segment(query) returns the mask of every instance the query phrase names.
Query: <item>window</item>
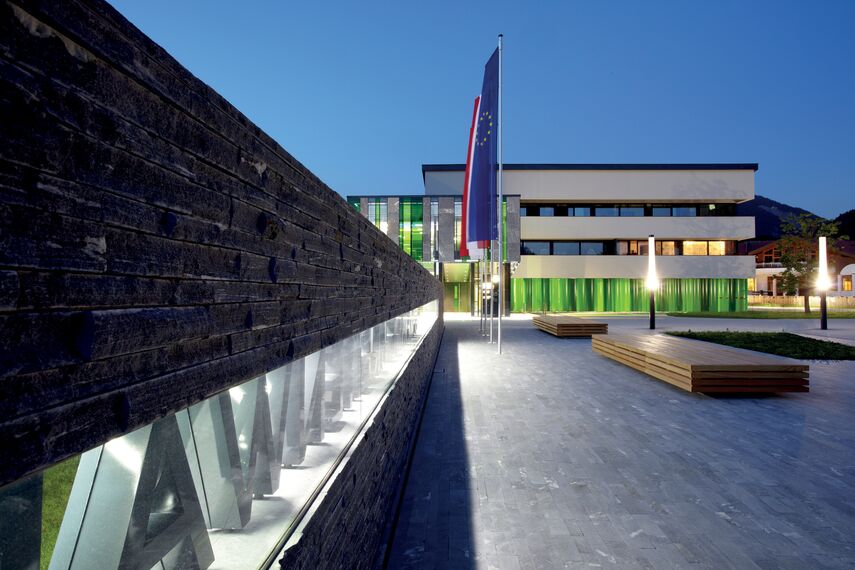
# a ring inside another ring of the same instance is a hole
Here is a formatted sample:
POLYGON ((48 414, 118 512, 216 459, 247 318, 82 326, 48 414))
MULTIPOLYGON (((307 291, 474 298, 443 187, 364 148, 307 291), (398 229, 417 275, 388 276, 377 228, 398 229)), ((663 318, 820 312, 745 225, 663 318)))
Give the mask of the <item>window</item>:
POLYGON ((618 255, 639 255, 639 242, 635 240, 631 240, 629 241, 620 241, 616 242, 615 253, 618 255))
POLYGON ((715 256, 722 256, 726 254, 724 241, 709 241, 708 244, 708 255, 715 256))
POLYGON ((628 207, 620 207, 620 217, 639 217, 644 216, 644 208, 639 206, 632 206, 628 207))
POLYGON ((697 208, 693 206, 689 207, 676 207, 672 208, 672 215, 676 217, 695 217, 697 214, 697 208))
POLYGON ((660 217, 671 217, 671 207, 652 207, 652 215, 660 217))
POLYGON ((553 255, 580 255, 580 246, 579 242, 553 242, 553 255))
POLYGON ((554 208, 550 206, 541 206, 540 209, 539 215, 543 217, 551 217, 555 215, 554 210, 554 208))
POLYGON ((454 203, 454 216, 455 220, 454 225, 454 259, 461 259, 460 250, 462 230, 462 199, 455 198, 454 203))
POLYGON ((521 255, 550 255, 550 242, 546 241, 523 241, 521 244, 521 255))
POLYGON ((683 241, 683 255, 700 256, 708 254, 707 245, 707 241, 683 241))
POLYGON ((567 205, 558 205, 554 207, 554 216, 565 217, 569 215, 572 216, 572 209, 568 209, 567 205))
POLYGON ((754 278, 748 278, 747 282, 748 290, 752 292, 757 291, 756 286, 756 282, 754 278))
POLYGON ((600 217, 615 217, 619 215, 619 207, 595 207, 595 216, 600 217))
POLYGON ((667 256, 672 256, 676 255, 676 249, 674 241, 663 241, 657 243, 657 247, 661 245, 661 252, 657 250, 657 253, 667 256))
POLYGON ((604 246, 603 242, 582 242, 580 245, 580 251, 581 255, 604 255, 604 246))
MULTIPOLYGON (((645 240, 641 240, 637 242, 638 246, 638 250, 640 255, 644 256, 648 255, 648 242, 645 240)), ((655 243, 655 251, 657 255, 661 255, 661 242, 657 241, 655 243)))
POLYGON ((591 217, 591 207, 574 207, 573 210, 573 215, 577 217, 591 217))
POLYGON ((435 260, 438 259, 438 243, 437 239, 438 233, 438 221, 439 217, 438 200, 437 198, 431 198, 430 205, 430 219, 431 229, 430 227, 431 236, 430 240, 432 254, 431 258, 435 260))
POLYGON ((846 275, 841 278, 842 283, 841 283, 843 291, 849 292, 853 291, 853 275, 846 275))

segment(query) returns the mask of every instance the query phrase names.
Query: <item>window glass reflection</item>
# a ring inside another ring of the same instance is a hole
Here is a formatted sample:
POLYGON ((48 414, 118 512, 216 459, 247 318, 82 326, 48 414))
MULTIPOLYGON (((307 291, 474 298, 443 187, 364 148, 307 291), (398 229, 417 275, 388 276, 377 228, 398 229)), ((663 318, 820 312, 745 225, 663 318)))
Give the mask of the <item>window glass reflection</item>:
POLYGON ((618 216, 619 212, 619 207, 595 207, 595 213, 596 217, 614 217, 618 216))
POLYGON ((553 242, 553 255, 580 255, 580 246, 579 242, 553 242))
POLYGON ((546 241, 523 241, 521 244, 521 254, 526 255, 550 255, 550 242, 546 241))
POLYGON ((604 244, 601 242, 582 242, 580 245, 581 255, 604 255, 604 244))

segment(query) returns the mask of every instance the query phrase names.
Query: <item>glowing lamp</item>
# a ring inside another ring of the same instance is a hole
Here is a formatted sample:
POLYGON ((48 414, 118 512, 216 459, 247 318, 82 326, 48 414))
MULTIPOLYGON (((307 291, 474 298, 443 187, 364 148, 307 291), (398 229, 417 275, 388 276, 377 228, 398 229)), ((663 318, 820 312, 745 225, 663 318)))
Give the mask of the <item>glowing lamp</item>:
POLYGON ((659 280, 656 272, 655 257, 655 239, 653 235, 650 235, 648 239, 648 271, 646 279, 646 285, 648 289, 654 290, 659 287, 659 280))
POLYGON ((826 237, 819 237, 819 255, 818 274, 816 284, 817 289, 824 291, 828 290, 832 286, 828 272, 826 237))

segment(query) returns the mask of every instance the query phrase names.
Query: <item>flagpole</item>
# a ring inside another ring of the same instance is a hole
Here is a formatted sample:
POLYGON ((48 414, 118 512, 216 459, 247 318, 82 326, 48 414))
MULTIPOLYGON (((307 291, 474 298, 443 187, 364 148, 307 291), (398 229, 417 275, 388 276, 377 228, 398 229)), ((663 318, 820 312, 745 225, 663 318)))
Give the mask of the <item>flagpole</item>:
POLYGON ((503 235, 504 231, 503 224, 503 145, 502 134, 503 125, 502 114, 502 67, 503 45, 503 34, 499 34, 498 39, 499 64, 498 68, 498 163, 499 167, 498 178, 498 229, 499 269, 499 297, 498 301, 499 309, 497 339, 498 337, 497 350, 498 354, 502 354, 502 319, 504 307, 504 268, 503 235))
MULTIPOLYGON (((491 235, 488 233, 489 241, 489 269, 488 273, 489 285, 489 320, 490 324, 489 335, 489 342, 493 344, 493 333, 494 313, 492 281, 493 271, 493 263, 494 259, 493 252, 493 241, 491 235)), ((492 213, 491 218, 492 220, 492 213)))

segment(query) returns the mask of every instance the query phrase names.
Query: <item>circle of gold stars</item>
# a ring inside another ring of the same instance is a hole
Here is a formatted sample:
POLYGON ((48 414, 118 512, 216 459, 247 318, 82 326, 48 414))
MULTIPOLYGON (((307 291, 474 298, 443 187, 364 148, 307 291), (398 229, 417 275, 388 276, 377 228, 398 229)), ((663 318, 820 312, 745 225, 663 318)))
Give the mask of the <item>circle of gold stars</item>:
POLYGON ((479 136, 486 128, 486 133, 477 140, 477 144, 480 146, 484 146, 492 132, 493 118, 489 111, 484 111, 479 118, 479 136))

